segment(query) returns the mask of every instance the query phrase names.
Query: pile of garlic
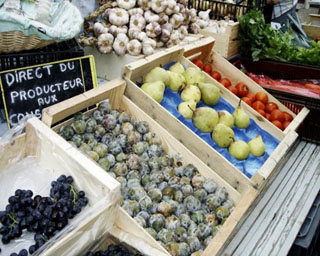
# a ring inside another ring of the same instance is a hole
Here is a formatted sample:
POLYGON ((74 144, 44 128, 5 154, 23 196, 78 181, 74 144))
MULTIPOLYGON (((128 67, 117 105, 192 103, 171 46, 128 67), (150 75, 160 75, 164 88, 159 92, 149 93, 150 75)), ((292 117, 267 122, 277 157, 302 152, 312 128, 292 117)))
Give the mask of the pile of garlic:
POLYGON ((166 46, 169 47, 179 44, 189 33, 198 34, 200 30, 208 26, 209 22, 209 11, 197 13, 196 9, 189 9, 187 6, 188 0, 117 0, 107 2, 106 8, 101 7, 90 16, 90 25, 88 22, 89 18, 86 19, 85 28, 87 38, 81 37, 80 42, 86 45, 95 45, 101 53, 109 53, 113 50, 117 55, 122 56, 127 53, 134 56, 142 54, 147 55, 153 54, 155 49, 166 46))
POLYGON ((208 31, 218 34, 224 34, 226 32, 227 26, 236 23, 232 20, 227 19, 223 20, 210 20, 206 29, 208 31))

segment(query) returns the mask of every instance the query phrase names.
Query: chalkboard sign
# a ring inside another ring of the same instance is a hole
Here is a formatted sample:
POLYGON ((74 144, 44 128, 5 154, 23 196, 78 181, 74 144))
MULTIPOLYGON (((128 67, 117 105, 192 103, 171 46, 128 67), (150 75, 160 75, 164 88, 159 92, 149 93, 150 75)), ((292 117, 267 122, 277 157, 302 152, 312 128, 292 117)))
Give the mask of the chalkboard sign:
POLYGON ((0 72, 0 84, 7 122, 10 128, 19 122, 22 118, 28 114, 32 114, 41 119, 42 109, 89 90, 97 86, 97 79, 93 55, 59 61, 0 72))

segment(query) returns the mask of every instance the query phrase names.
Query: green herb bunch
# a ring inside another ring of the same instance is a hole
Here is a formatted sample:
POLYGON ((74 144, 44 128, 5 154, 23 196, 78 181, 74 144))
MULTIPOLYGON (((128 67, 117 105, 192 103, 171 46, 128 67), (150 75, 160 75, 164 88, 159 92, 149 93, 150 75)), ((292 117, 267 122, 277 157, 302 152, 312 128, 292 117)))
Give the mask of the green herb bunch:
POLYGON ((320 42, 310 41, 310 48, 299 47, 292 43, 294 36, 294 32, 291 30, 284 33, 278 30, 272 28, 270 24, 266 24, 262 13, 257 10, 253 10, 238 18, 240 25, 239 35, 241 40, 240 51, 246 56, 251 56, 254 61, 258 61, 260 59, 270 59, 278 61, 299 63, 320 66, 320 42))

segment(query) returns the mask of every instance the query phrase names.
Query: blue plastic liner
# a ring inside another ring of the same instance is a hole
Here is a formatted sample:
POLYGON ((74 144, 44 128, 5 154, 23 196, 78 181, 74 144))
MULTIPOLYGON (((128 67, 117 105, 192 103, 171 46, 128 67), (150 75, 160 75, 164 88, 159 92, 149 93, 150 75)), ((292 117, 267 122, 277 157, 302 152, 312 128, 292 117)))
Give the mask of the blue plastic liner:
MULTIPOLYGON (((251 118, 249 128, 244 129, 240 129, 234 126, 232 128, 235 134, 235 140, 241 140, 248 142, 252 139, 258 135, 261 135, 266 147, 264 155, 260 157, 255 157, 250 154, 246 160, 238 160, 229 154, 228 148, 221 148, 213 141, 211 137, 211 133, 204 133, 197 129, 193 124, 192 119, 186 119, 179 113, 177 109, 179 104, 184 101, 181 98, 179 93, 171 90, 170 88, 166 87, 163 100, 160 104, 195 133, 229 161, 238 169, 242 172, 248 177, 251 178, 261 167, 278 145, 279 141, 274 137, 263 129, 258 126, 251 118)), ((232 114, 234 111, 234 107, 221 97, 220 96, 219 102, 212 107, 217 111, 226 110, 232 114)), ((209 107, 201 101, 197 105, 197 107, 209 107)), ((168 70, 175 62, 173 62, 163 67, 168 70)))

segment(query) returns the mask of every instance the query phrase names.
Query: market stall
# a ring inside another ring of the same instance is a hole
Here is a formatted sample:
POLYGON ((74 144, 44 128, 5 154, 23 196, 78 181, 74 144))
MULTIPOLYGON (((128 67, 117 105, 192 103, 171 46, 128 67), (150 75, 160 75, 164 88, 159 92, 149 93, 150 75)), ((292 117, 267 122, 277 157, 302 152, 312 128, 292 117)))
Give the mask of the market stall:
MULTIPOLYGON (((38 0, 0 0, 0 85, 1 91, 0 114, 0 244, 0 256, 57 255, 66 256, 137 255, 209 256, 218 255, 286 255, 304 249, 310 251, 316 248, 319 222, 320 158, 317 131, 319 127, 320 83, 319 42, 310 41, 310 48, 301 48, 292 43, 292 32, 283 32, 273 29, 264 20, 266 1, 225 1, 145 0, 89 1, 85 4, 79 2, 38 0), (274 60, 283 62, 270 65, 274 60)), ((310 20, 305 25, 315 39, 313 27, 315 23, 310 20)))

